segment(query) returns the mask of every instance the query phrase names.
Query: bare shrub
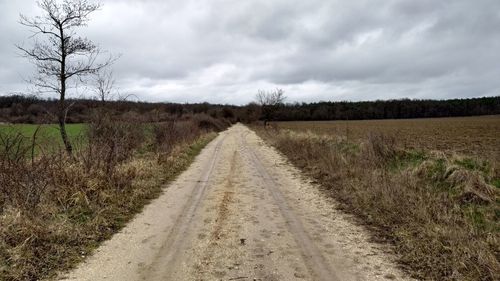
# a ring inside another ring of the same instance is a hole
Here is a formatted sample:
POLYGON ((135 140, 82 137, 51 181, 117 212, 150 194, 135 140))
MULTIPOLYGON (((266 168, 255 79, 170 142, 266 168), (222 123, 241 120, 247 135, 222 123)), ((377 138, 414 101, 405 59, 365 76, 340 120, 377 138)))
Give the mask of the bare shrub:
POLYGON ((380 163, 384 164, 393 159, 394 159, 397 153, 396 144, 396 140, 394 136, 378 133, 371 132, 367 138, 366 145, 366 149, 365 153, 369 156, 374 163, 380 163))
POLYGON ((190 140, 197 138, 201 133, 200 129, 197 123, 192 120, 184 120, 182 121, 171 121, 159 123, 154 125, 153 131, 155 140, 155 145, 156 151, 164 154, 167 153, 167 154, 171 152, 175 145, 190 140))
POLYGON ((131 157, 133 152, 145 141, 145 133, 142 124, 131 121, 117 120, 105 115, 98 118, 88 125, 87 134, 88 142, 88 146, 83 152, 87 171, 91 166, 98 167, 104 167, 106 174, 111 175, 114 169, 118 163, 131 157))
POLYGON ((24 161, 27 154, 30 150, 30 148, 27 144, 26 139, 21 133, 17 132, 0 132, 0 157, 2 168, 6 166, 16 165, 24 161))
POLYGON ((39 203, 41 195, 45 190, 45 188, 48 184, 47 176, 42 172, 49 163, 44 157, 38 161, 36 166, 33 161, 28 162, 27 158, 30 154, 33 155, 32 151, 35 144, 18 132, 0 132, 0 213, 6 204, 13 204, 27 210, 34 208, 39 203))
POLYGON ((196 122, 199 128, 205 131, 214 131, 218 132, 223 130, 230 126, 231 125, 229 121, 220 119, 216 119, 208 115, 204 114, 197 114, 193 116, 194 123, 195 122, 196 122))
POLYGON ((168 162, 167 161, 175 147, 186 138, 189 138, 189 135, 195 135, 199 131, 197 127, 192 125, 194 124, 189 121, 181 121, 177 122, 174 121, 170 122, 165 122, 158 124, 154 126, 155 147, 158 157, 158 162, 164 164, 168 162))

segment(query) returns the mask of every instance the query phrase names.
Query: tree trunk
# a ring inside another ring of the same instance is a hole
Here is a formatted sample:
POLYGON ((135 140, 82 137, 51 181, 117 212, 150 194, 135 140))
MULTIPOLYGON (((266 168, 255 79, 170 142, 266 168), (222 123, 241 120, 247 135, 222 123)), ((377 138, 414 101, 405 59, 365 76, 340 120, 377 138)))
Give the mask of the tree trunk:
POLYGON ((66 50, 64 33, 63 28, 61 24, 59 24, 59 28, 61 43, 60 49, 61 53, 61 67, 60 71, 61 71, 59 79, 60 79, 60 94, 58 114, 58 119, 61 136, 65 147, 66 151, 71 158, 72 156, 73 149, 69 139, 68 138, 66 130, 66 115, 67 111, 65 104, 66 80, 66 50))
POLYGON ((66 115, 67 111, 65 101, 65 93, 66 87, 65 78, 61 79, 61 90, 59 103, 58 114, 58 121, 62 140, 64 144, 66 151, 71 158, 72 156, 73 149, 67 134, 66 129, 66 115))
POLYGON ((73 149, 70 141, 67 134, 65 124, 66 126, 65 117, 65 111, 64 109, 60 109, 59 112, 59 116, 58 118, 60 131, 62 139, 63 142, 67 153, 68 153, 69 156, 72 156, 73 149))

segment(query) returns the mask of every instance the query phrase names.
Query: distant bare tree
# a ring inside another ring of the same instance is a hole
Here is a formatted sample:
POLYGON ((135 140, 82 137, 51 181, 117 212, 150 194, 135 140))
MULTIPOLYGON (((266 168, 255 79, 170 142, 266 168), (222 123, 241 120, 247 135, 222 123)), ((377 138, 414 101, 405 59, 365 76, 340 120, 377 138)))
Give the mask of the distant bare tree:
POLYGON ((41 92, 53 92, 59 94, 59 103, 57 115, 61 135, 67 154, 72 155, 72 146, 66 131, 66 117, 70 106, 66 102, 67 91, 71 86, 75 87, 78 81, 83 82, 83 77, 90 74, 94 74, 101 69, 111 63, 114 60, 110 57, 103 62, 96 62, 101 53, 100 49, 91 41, 76 35, 76 29, 87 25, 90 14, 94 12, 100 8, 100 4, 91 3, 86 0, 43 0, 38 2, 39 7, 42 11, 42 15, 31 18, 21 15, 20 24, 30 28, 33 34, 30 38, 34 38, 32 48, 26 48, 20 45, 17 46, 24 56, 28 58, 37 68, 37 75, 32 81, 41 92), (71 78, 76 84, 69 84, 71 78))
POLYGON ((114 90, 115 80, 113 76, 113 73, 109 71, 99 71, 96 77, 96 87, 95 91, 97 95, 97 98, 103 103, 112 99, 113 99, 114 95, 114 90))
POLYGON ((267 126, 268 122, 274 118, 274 115, 279 106, 285 101, 286 97, 282 89, 276 89, 276 90, 268 92, 267 91, 259 90, 256 96, 257 103, 261 106, 261 113, 264 120, 264 126, 267 126))

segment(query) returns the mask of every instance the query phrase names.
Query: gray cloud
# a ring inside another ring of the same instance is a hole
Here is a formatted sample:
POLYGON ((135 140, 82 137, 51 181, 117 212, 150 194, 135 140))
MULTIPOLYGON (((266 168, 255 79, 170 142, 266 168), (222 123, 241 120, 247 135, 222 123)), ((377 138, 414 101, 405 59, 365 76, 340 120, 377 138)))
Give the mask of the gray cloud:
MULTIPOLYGON (((398 0, 382 1, 360 0, 353 1, 331 0, 292 1, 288 0, 260 1, 244 1, 217 0, 211 1, 109 0, 103 2, 103 8, 94 14, 92 22, 82 32, 110 52, 123 54, 121 58, 114 66, 114 72, 121 92, 135 94, 145 100, 188 102, 202 101, 243 104, 252 100, 257 89, 284 88, 291 101, 346 100, 365 100, 395 98, 437 98, 470 97, 500 94, 500 28, 500 2, 493 0, 468 1, 398 0)), ((28 1, 0 1, 0 94, 26 89, 21 78, 30 74, 31 66, 15 54, 14 43, 26 41, 29 34, 17 22, 19 13, 36 14, 36 6, 28 1)))

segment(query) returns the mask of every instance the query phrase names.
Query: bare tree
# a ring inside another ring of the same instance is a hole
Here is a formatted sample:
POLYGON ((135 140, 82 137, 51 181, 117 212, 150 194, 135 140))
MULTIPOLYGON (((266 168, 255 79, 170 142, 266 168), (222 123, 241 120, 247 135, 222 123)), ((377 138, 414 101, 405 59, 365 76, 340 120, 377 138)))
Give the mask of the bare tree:
POLYGON ((256 96, 257 103, 261 106, 261 114, 264 121, 264 126, 267 126, 268 122, 274 118, 275 113, 279 106, 283 103, 286 98, 282 89, 275 89, 277 90, 266 92, 268 91, 259 90, 256 96))
POLYGON ((87 75, 96 73, 114 60, 110 57, 103 62, 97 61, 101 53, 100 49, 88 39, 76 35, 77 28, 88 25, 89 15, 100 8, 100 4, 91 3, 86 0, 41 0, 37 3, 43 15, 30 18, 20 15, 20 24, 30 28, 33 33, 33 46, 28 48, 18 45, 18 49, 22 51, 23 56, 27 57, 37 67, 37 74, 32 81, 41 92, 50 92, 59 94, 59 104, 57 112, 58 123, 62 139, 68 154, 72 156, 72 146, 66 131, 66 117, 70 106, 65 102, 69 88, 76 87, 78 82, 83 82, 83 78, 87 75))
POLYGON ((96 76, 96 87, 95 91, 98 99, 104 104, 107 101, 113 99, 114 94, 114 90, 115 80, 113 76, 113 73, 109 71, 99 71, 97 75, 96 76))

